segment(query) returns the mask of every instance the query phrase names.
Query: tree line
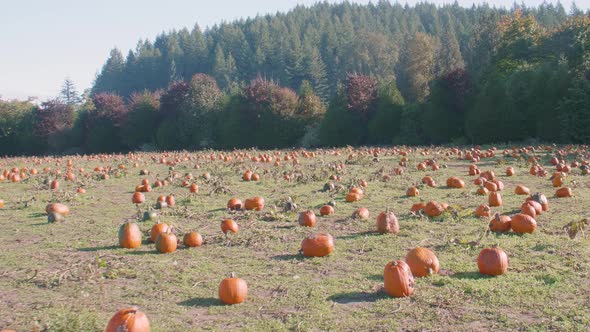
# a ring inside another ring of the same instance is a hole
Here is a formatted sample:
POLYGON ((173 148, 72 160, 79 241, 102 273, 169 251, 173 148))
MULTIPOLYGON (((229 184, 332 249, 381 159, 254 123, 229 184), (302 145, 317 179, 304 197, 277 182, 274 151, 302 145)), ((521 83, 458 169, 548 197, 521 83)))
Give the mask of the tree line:
POLYGON ((308 8, 298 7, 289 13, 255 18, 217 26, 202 34, 198 28, 160 35, 153 44, 146 41, 124 60, 115 49, 97 78, 91 94, 79 103, 64 85, 61 98, 36 105, 18 101, 0 101, 0 153, 7 154, 125 151, 135 149, 186 149, 252 147, 331 146, 373 144, 457 144, 519 141, 533 137, 544 141, 588 143, 590 122, 590 15, 575 8, 568 14, 558 5, 545 4, 535 8, 493 9, 485 5, 466 9, 456 5, 439 7, 424 3, 412 7, 381 1, 364 6, 347 3, 336 5, 324 3, 308 8), (158 56, 147 57, 147 49, 158 56))

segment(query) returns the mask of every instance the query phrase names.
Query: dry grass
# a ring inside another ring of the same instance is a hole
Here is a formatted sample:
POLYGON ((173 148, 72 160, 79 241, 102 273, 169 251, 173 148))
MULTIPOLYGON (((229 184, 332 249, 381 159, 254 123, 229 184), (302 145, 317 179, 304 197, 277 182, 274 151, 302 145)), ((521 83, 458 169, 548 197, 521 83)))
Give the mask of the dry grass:
MULTIPOLYGON (((141 155, 138 169, 127 156, 106 161, 74 159, 74 169, 82 167, 91 173, 95 166, 127 164, 127 171, 113 173, 107 181, 94 176, 76 183, 62 181, 58 193, 49 191, 43 172, 18 184, 0 181, 1 195, 7 206, 0 210, 0 299, 0 327, 24 331, 101 331, 117 309, 136 304, 149 317, 154 331, 233 330, 346 330, 350 331, 415 330, 583 330, 590 326, 589 304, 590 242, 586 233, 570 240, 563 226, 589 216, 590 181, 576 168, 565 182, 574 188, 574 198, 554 198, 550 179, 529 175, 526 160, 495 157, 477 163, 482 170, 493 170, 506 185, 503 195, 504 206, 493 210, 508 214, 517 212, 525 198, 512 193, 518 182, 549 196, 550 211, 537 217, 538 229, 531 235, 486 233, 488 220, 474 218, 470 212, 488 198, 475 195, 474 176, 467 176, 469 162, 438 155, 441 171, 417 171, 415 165, 427 157, 412 153, 405 174, 381 182, 379 172, 391 173, 402 156, 397 155, 361 156, 347 162, 348 150, 340 156, 318 152, 318 158, 300 158, 301 165, 284 164, 278 168, 269 163, 209 161, 204 153, 190 155, 199 160, 179 162, 174 171, 182 175, 191 171, 201 189, 193 198, 177 179, 169 186, 146 194, 147 202, 154 204, 157 196, 174 193, 178 206, 161 211, 160 220, 174 225, 179 238, 185 231, 198 230, 206 240, 201 248, 179 250, 165 255, 156 253, 153 244, 145 242, 139 250, 128 250, 117 247, 117 225, 138 215, 130 200, 133 189, 144 178, 168 177, 169 166, 151 161, 152 155, 141 155), (403 259, 407 250, 418 245, 431 248, 438 255, 442 270, 439 275, 419 279, 413 296, 401 299, 389 298, 381 292, 383 267, 391 259, 403 259), (491 278, 479 275, 475 261, 480 249, 497 244, 505 250, 511 260, 507 275, 491 278), (338 163, 346 163, 340 184, 347 187, 358 178, 369 181, 364 200, 357 203, 344 203, 345 190, 333 193, 320 191, 338 163), (239 306, 222 306, 217 298, 217 284, 233 270, 249 284, 248 300, 239 306), (298 255, 301 240, 312 231, 330 232, 336 239, 336 251, 328 257, 308 259, 298 255), (298 227, 297 212, 283 212, 283 204, 291 196, 300 210, 315 209, 333 199, 336 203, 336 215, 319 218, 316 229, 298 227), (449 214, 433 221, 409 215, 410 206, 421 199, 446 202, 459 211, 456 218, 449 214), (387 207, 393 210, 400 220, 401 232, 397 235, 379 235, 373 232, 375 216, 387 207), (227 212, 224 206, 233 195, 243 199, 257 195, 265 197, 267 205, 263 212, 227 212), (56 201, 66 202, 72 212, 64 223, 49 224, 44 213, 45 204, 56 201), (428 173, 437 181, 438 188, 420 187, 420 197, 406 198, 405 190, 428 173), (241 225, 240 233, 225 239, 218 226, 223 217, 232 217, 241 225), (361 222, 348 218, 359 205, 371 210, 371 221, 361 222), (466 180, 467 189, 449 189, 444 186, 447 177, 454 175, 466 180), (241 175, 248 168, 261 174, 261 182, 242 182, 241 175), (516 176, 510 178, 503 175, 508 164, 516 168, 516 176), (300 175, 289 183, 282 178, 285 171, 300 175), (88 192, 82 196, 73 194, 82 182, 88 192), (150 170, 151 176, 139 176, 139 169, 150 170), (213 177, 206 182, 200 175, 210 172, 213 177)), ((5 158, 3 168, 30 166, 30 160, 5 158)), ((141 229, 147 233, 154 222, 140 222, 141 229)), ((549 154, 541 151, 542 163, 548 167, 549 154)), ((52 159, 50 166, 65 171, 65 161, 58 167, 52 159)), ((35 165, 39 170, 48 165, 35 165)))

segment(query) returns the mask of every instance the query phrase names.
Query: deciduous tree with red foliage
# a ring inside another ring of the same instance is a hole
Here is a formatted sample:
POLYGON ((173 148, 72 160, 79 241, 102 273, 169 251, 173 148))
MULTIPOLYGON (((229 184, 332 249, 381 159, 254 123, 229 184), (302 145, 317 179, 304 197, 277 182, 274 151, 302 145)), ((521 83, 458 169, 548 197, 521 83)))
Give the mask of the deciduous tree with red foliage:
POLYGON ((58 99, 53 99, 42 103, 40 106, 35 108, 34 113, 34 117, 33 134, 38 138, 47 143, 49 149, 53 151, 63 149, 69 143, 67 137, 74 124, 75 116, 74 108, 58 99))
POLYGON ((348 104, 347 104, 349 111, 357 113, 364 119, 366 120, 371 116, 374 111, 378 95, 378 81, 373 77, 368 76, 356 73, 348 73, 345 85, 348 104))

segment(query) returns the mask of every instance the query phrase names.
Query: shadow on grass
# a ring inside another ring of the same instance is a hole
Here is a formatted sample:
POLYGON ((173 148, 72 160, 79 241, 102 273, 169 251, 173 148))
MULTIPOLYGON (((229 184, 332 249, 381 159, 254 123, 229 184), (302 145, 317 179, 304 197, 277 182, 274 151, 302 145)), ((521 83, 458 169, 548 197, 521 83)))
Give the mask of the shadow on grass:
POLYGON ((336 294, 329 297, 327 299, 337 303, 344 304, 363 302, 374 302, 378 300, 388 298, 387 294, 382 291, 378 291, 376 292, 352 292, 336 294))
POLYGON ((363 232, 354 234, 346 235, 337 237, 337 239, 345 239, 343 240, 350 239, 355 239, 360 237, 369 236, 378 236, 382 235, 375 231, 367 231, 363 232))
POLYGON ((297 225, 282 225, 280 226, 276 226, 273 228, 278 229, 293 229, 297 227, 297 225))
POLYGON ((450 276, 451 278, 460 279, 469 279, 473 280, 480 279, 490 279, 494 277, 492 276, 485 275, 478 273, 480 272, 459 272, 451 275, 450 276))
POLYGON ((375 281, 378 281, 383 282, 383 275, 381 274, 375 274, 367 276, 367 279, 375 281))
POLYGON ((208 307, 223 306, 223 304, 219 299, 215 298, 194 298, 192 299, 176 303, 178 304, 178 305, 190 307, 208 307))
POLYGON ((34 213, 30 213, 28 216, 28 218, 36 218, 43 217, 47 216, 47 213, 42 213, 36 212, 34 213))
POLYGON ((94 252, 102 250, 111 250, 118 249, 121 247, 116 245, 111 245, 109 246, 91 247, 82 248, 78 248, 77 250, 83 252, 94 252))
POLYGON ((153 250, 146 251, 142 251, 134 250, 131 249, 131 250, 125 253, 125 254, 130 255, 156 255, 160 254, 157 250, 153 249, 153 250))
POLYGON ((274 260, 280 260, 285 261, 294 260, 303 261, 306 257, 301 254, 285 254, 281 255, 277 255, 270 257, 274 260))
POLYGON ((43 222, 39 223, 31 224, 31 226, 37 226, 50 225, 50 223, 48 222, 43 222))
POLYGON ((212 212, 226 211, 229 209, 225 208, 220 208, 216 209, 208 210, 207 212, 211 213, 212 212))

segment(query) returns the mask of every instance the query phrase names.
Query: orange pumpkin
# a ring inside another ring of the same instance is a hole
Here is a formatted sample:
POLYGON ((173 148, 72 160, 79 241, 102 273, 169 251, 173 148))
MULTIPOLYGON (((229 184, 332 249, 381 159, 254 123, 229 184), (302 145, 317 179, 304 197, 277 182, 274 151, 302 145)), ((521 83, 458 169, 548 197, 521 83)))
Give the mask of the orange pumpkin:
POLYGON ((416 247, 408 252, 405 258, 405 262, 407 263, 411 270, 413 276, 418 277, 422 277, 438 273, 440 266, 439 261, 436 255, 430 250, 426 248, 420 247, 416 247))
POLYGON ((382 234, 387 233, 391 233, 395 234, 399 233, 399 223, 395 214, 387 208, 387 210, 379 214, 376 220, 377 231, 382 234))
POLYGON ((384 272, 384 289, 387 294, 393 297, 404 297, 409 296, 413 293, 414 285, 414 279, 410 268, 406 262, 399 260, 390 261, 385 267, 384 272))
POLYGON ((151 227, 150 234, 150 240, 153 242, 155 242, 159 234, 168 231, 169 227, 166 223, 162 223, 158 222, 151 227))
POLYGON ((509 216, 501 215, 498 213, 496 213, 495 217, 490 221, 489 225, 489 229, 494 232, 506 232, 510 230, 511 228, 511 219, 509 216))
POLYGON ((530 192, 529 188, 528 188, 523 185, 519 185, 521 184, 517 185, 515 189, 515 193, 518 195, 529 195, 530 193, 530 192))
POLYGON ((427 216, 432 217, 436 217, 441 215, 444 211, 445 210, 441 204, 435 201, 430 201, 425 205, 424 210, 424 212, 427 216))
POLYGON ((334 208, 330 205, 325 205, 320 208, 320 214, 321 216, 325 216, 330 215, 335 213, 334 208))
POLYGON ((522 214, 517 214, 512 217, 511 222, 511 227, 514 232, 519 234, 528 233, 533 233, 537 226, 537 224, 534 218, 528 215, 522 214))
POLYGON ((246 199, 245 204, 245 208, 246 210, 250 210, 261 211, 264 207, 265 203, 264 198, 260 197, 253 197, 255 198, 246 199))
POLYGON ((479 272, 486 275, 496 276, 504 274, 507 270, 508 266, 508 258, 506 254, 502 249, 498 248, 486 248, 481 251, 479 255, 477 260, 479 272))
POLYGON ((315 226, 317 219, 315 214, 312 210, 308 210, 304 212, 301 212, 299 215, 298 221, 301 226, 311 227, 315 226))
POLYGON ((477 207, 474 212, 477 217, 491 217, 492 213, 491 209, 488 205, 482 204, 477 207))
POLYGON ((237 278, 232 271, 230 278, 226 278, 222 280, 219 286, 218 290, 218 294, 221 301, 225 304, 232 305, 241 303, 245 301, 247 297, 248 289, 246 281, 240 278, 237 278))
POLYGON ((171 253, 176 251, 178 240, 176 236, 168 229, 168 231, 160 233, 157 237, 155 242, 155 246, 157 250, 161 253, 171 253))
POLYGON ((120 226, 118 234, 119 243, 122 248, 129 248, 127 249, 140 248, 142 240, 142 235, 141 231, 139 227, 136 223, 131 222, 127 222, 120 226))
POLYGON ((564 187, 557 190, 555 195, 558 197, 562 198, 565 197, 571 197, 573 194, 571 188, 568 187, 564 187))
POLYGON ((227 206, 227 208, 230 210, 240 210, 242 207, 242 201, 236 198, 232 198, 228 201, 227 206))
POLYGON ((365 220, 369 219, 370 214, 368 209, 364 207, 360 207, 352 214, 352 218, 356 219, 365 220))
POLYGON ((239 230, 239 225, 232 219, 226 219, 222 221, 221 225, 221 229, 224 234, 227 234, 228 232, 237 233, 239 230))
POLYGON ((148 318, 141 312, 135 306, 131 308, 127 308, 120 310, 112 317, 107 326, 105 332, 118 332, 122 331, 131 332, 150 332, 150 324, 148 318))
POLYGON ((197 232, 192 231, 184 235, 183 240, 183 244, 187 247, 197 247, 202 245, 203 240, 201 235, 197 232))
POLYGON ((301 250, 304 256, 309 257, 322 257, 328 255, 333 251, 334 247, 334 242, 333 238, 330 234, 324 233, 317 233, 315 234, 311 234, 304 239, 301 244, 301 250))
POLYGON ((502 198, 500 193, 498 192, 491 192, 488 198, 489 204, 489 206, 493 207, 497 207, 502 205, 502 198))

